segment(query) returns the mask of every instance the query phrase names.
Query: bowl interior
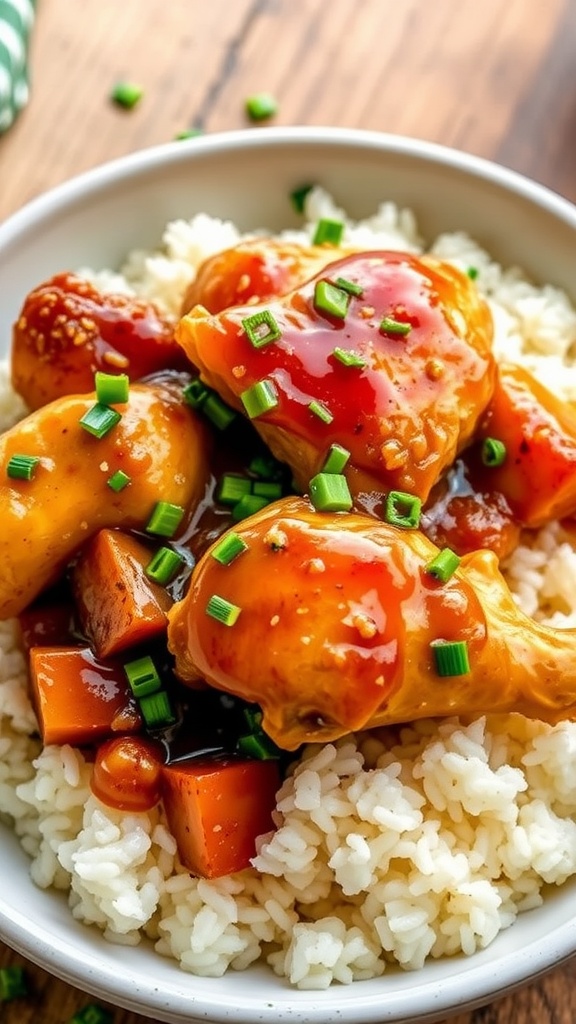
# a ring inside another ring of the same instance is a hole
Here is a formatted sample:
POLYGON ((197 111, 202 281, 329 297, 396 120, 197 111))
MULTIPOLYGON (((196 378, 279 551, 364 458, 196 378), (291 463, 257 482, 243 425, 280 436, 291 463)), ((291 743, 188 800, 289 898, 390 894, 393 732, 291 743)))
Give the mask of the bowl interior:
MULTIPOLYGON (((8 353, 11 326, 27 290, 55 272, 84 265, 115 267, 131 248, 155 246, 167 220, 202 211, 235 221, 242 229, 265 227, 273 230, 297 225, 289 194, 296 186, 314 182, 324 185, 353 217, 369 216, 385 198, 413 208, 426 238, 451 230, 467 230, 503 264, 520 263, 534 278, 574 291, 571 263, 576 242, 576 212, 567 202, 519 176, 476 159, 425 143, 339 129, 269 129, 196 139, 141 153, 89 173, 33 202, 0 227, 0 353, 8 353)), ((213 980, 189 976, 145 946, 117 949, 92 930, 73 921, 62 895, 38 890, 29 879, 27 860, 7 826, 0 825, 3 871, 0 893, 0 934, 9 943, 52 972, 97 995, 164 1022, 235 1021, 239 1024, 280 1021, 408 1022, 436 1020, 457 1009, 480 1004, 554 966, 575 951, 576 884, 567 884, 476 956, 433 962, 417 973, 388 972, 384 978, 318 993, 297 992, 261 967, 213 980)))

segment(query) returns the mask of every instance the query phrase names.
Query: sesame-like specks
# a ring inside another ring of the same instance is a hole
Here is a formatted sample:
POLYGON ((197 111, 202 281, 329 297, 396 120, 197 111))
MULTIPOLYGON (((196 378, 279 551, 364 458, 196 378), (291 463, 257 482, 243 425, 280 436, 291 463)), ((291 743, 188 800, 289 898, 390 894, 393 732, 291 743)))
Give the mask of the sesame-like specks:
POLYGON ((89 336, 84 330, 76 332, 73 339, 73 343, 75 347, 80 347, 86 344, 89 336))
POLYGON ((309 608, 307 607, 298 607, 296 610, 296 614, 299 615, 305 615, 309 613, 309 608))
POLYGON ((22 331, 26 330, 27 324, 27 318, 24 316, 20 316, 20 317, 17 323, 17 326, 20 331, 22 331))
POLYGON ((109 470, 109 466, 108 462, 104 461, 100 463, 99 468, 102 472, 108 472, 109 470))
POLYGON ((359 312, 359 316, 363 319, 367 320, 371 318, 375 315, 375 307, 366 305, 360 308, 359 312))
POLYGON ((246 291, 250 287, 251 279, 250 275, 244 272, 239 278, 237 287, 239 292, 246 291))
POLYGON ((264 543, 274 551, 285 550, 288 546, 288 538, 285 532, 279 528, 275 523, 267 532, 264 538, 264 543))
POLYGON ((64 326, 67 322, 67 316, 64 314, 57 314, 55 318, 54 319, 54 324, 60 326, 64 326))
POLYGON ((410 440, 409 447, 412 459, 412 461, 418 464, 428 455, 428 445, 425 437, 423 433, 418 433, 410 440))
POLYGON ((310 636, 306 635, 300 637, 300 642, 306 646, 310 644, 312 639, 310 636))
POLYGON ((434 381, 441 379, 445 371, 445 366, 442 360, 438 358, 429 358, 425 365, 425 373, 429 380, 434 381))
POLYGON ((383 687, 385 683, 385 680, 383 675, 379 675, 375 680, 375 685, 380 686, 378 687, 383 687))
POLYGON ((67 337, 72 340, 75 338, 76 332, 76 328, 74 324, 67 322, 64 327, 64 332, 67 337))
POLYGON ((79 524, 79 528, 83 531, 89 530, 88 529, 88 522, 84 520, 79 524))
POLYGON ((185 474, 181 473, 178 473, 174 475, 174 481, 177 485, 182 486, 186 483, 186 478, 185 474))
POLYGON ((381 454, 387 470, 390 471, 402 467, 407 463, 409 455, 407 451, 400 440, 392 437, 381 445, 381 454))
POLYGON ((371 617, 366 612, 356 612, 351 617, 351 621, 353 626, 359 633, 363 639, 370 639, 374 637, 378 631, 377 625, 371 617))
POLYGON ((278 614, 274 614, 270 620, 270 626, 274 627, 279 624, 280 620, 280 616, 278 614))
POLYGON ((126 369, 129 365, 129 359, 124 355, 115 351, 105 351, 102 356, 102 361, 109 365, 119 369, 126 369))
POLYGON ((232 374, 236 379, 240 379, 245 376, 247 371, 245 365, 237 365, 232 368, 232 374))
POLYGON ((324 561, 320 558, 316 557, 309 560, 306 565, 306 569, 309 573, 314 574, 319 574, 325 572, 326 568, 324 561))
POLYGON ((96 323, 92 318, 83 316, 80 319, 80 323, 83 328, 87 331, 92 333, 96 333, 97 329, 96 323))
POLYGON ((346 663, 346 656, 345 652, 341 649, 335 649, 333 648, 331 652, 333 661, 337 668, 343 668, 346 663))
POLYGON ((41 307, 38 313, 39 317, 46 318, 50 315, 51 311, 51 307, 47 305, 46 305, 42 307, 41 307))

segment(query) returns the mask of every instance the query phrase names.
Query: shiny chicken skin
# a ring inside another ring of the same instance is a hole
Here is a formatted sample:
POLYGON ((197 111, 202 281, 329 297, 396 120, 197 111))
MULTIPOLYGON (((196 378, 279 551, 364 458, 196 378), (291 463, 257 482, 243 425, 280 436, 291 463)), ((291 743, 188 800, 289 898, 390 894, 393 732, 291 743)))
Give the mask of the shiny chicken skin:
POLYGON ((43 589, 58 578, 70 558, 98 529, 118 527, 144 530, 158 500, 192 509, 203 495, 208 475, 206 459, 209 447, 204 426, 181 398, 183 382, 179 374, 149 384, 131 385, 128 404, 115 407, 123 416, 117 425, 100 440, 81 428, 78 420, 94 405, 95 395, 63 397, 36 411, 0 437, 0 464, 5 470, 12 456, 23 453, 40 458, 31 480, 12 479, 5 475, 0 491, 0 563, 0 620, 19 614, 43 589), (117 469, 130 476, 130 483, 117 493, 106 482, 117 469))
POLYGON ((489 310, 469 278, 453 267, 430 258, 394 252, 372 252, 349 256, 330 264, 320 274, 285 297, 265 306, 240 306, 212 315, 199 305, 181 320, 175 336, 205 381, 233 407, 245 412, 247 397, 264 385, 270 399, 263 412, 248 410, 259 433, 277 458, 290 464, 299 490, 307 491, 309 480, 321 469, 331 445, 336 442, 351 452, 346 474, 353 494, 391 489, 414 493, 424 500, 439 477, 470 439, 492 393, 495 369, 491 348, 493 328, 489 310), (319 291, 341 278, 362 294, 343 293, 347 309, 342 317, 320 309, 319 291), (268 310, 280 336, 268 343, 252 344, 244 321, 268 310))
POLYGON ((285 295, 319 272, 331 262, 346 255, 345 250, 321 245, 304 245, 278 239, 255 238, 248 239, 205 260, 186 292, 182 305, 182 315, 186 314, 196 305, 201 305, 211 313, 217 313, 231 306, 259 303, 285 295))
POLYGON ((183 682, 200 680, 262 706, 264 729, 279 746, 291 750, 306 742, 329 742, 351 731, 431 717, 513 711, 552 722, 576 715, 576 632, 548 629, 526 618, 515 605, 493 553, 483 550, 465 556, 456 572, 445 583, 437 580, 425 569, 439 550, 417 530, 401 529, 356 513, 326 514, 315 511, 305 499, 287 498, 241 523, 235 530, 247 547, 227 565, 220 564, 209 550, 195 568, 188 595, 169 612, 169 644, 176 657, 176 670, 183 682), (439 641, 464 641, 467 645, 470 671, 446 678, 439 674, 433 644, 439 641), (231 626, 207 614, 206 609, 214 594, 241 610, 231 626))
POLYGON ((188 365, 174 339, 174 322, 160 313, 152 303, 122 294, 104 293, 87 280, 75 274, 63 272, 29 292, 12 332, 11 371, 13 386, 32 410, 65 395, 92 391, 94 372, 127 373, 133 381, 168 368, 186 369, 188 365))

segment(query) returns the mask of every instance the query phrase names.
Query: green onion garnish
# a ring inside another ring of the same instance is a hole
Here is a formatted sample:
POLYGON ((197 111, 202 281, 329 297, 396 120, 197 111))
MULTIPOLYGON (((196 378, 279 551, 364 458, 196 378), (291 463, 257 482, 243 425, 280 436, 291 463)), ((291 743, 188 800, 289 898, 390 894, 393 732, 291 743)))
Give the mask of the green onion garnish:
POLYGON ((23 967, 16 965, 0 968, 0 1002, 7 1002, 17 998, 24 997, 28 994, 28 990, 26 982, 25 972, 23 967))
POLYGON ((460 564, 461 558, 453 551, 448 547, 443 549, 429 562, 425 565, 425 571, 439 581, 445 583, 454 573, 460 564))
POLYGON ((255 495, 266 498, 270 501, 276 500, 282 496, 282 485, 280 482, 271 480, 259 480, 252 483, 252 494, 255 495))
POLYGON ((320 472, 310 480, 309 489, 310 499, 316 510, 326 512, 349 511, 352 507, 352 500, 346 479, 342 474, 320 472))
POLYGON ((350 453, 346 448, 336 443, 331 445, 324 463, 322 467, 322 473, 333 474, 341 474, 343 471, 350 457, 350 453))
POLYGON ((196 409, 201 408, 203 404, 209 396, 211 391, 199 378, 195 378, 184 388, 182 393, 185 400, 189 405, 196 409))
POLYGON ((169 698, 165 690, 159 690, 159 691, 143 697, 139 700, 139 708, 145 723, 148 728, 158 728, 172 723, 176 720, 172 709, 169 698))
POLYGON ((139 699, 144 696, 147 696, 160 690, 162 684, 154 663, 150 656, 144 656, 124 664, 124 670, 133 695, 139 699))
POLYGON ((212 557, 222 565, 228 565, 242 553, 248 549, 246 542, 236 533, 232 531, 224 536, 211 551, 212 557))
POLYGON ((73 1015, 68 1024, 112 1024, 113 1020, 112 1014, 108 1011, 96 1004, 89 1004, 73 1015))
POLYGON ((386 497, 385 510, 385 521, 391 525, 403 528, 417 528, 419 524, 422 501, 416 496, 405 492, 395 491, 390 491, 386 497))
POLYGON ((327 218, 321 218, 318 222, 312 240, 312 244, 316 245, 327 244, 337 246, 341 241, 344 231, 344 223, 338 220, 327 218))
POLYGON ((192 138, 195 138, 203 134, 203 130, 200 128, 194 128, 184 129, 178 132, 174 137, 175 141, 180 141, 192 138))
POLYGON ((278 112, 278 104, 276 100, 270 93, 265 92, 261 92, 250 96, 245 101, 245 109, 248 116, 252 121, 260 121, 273 116, 278 112))
POLYGON ((266 735, 263 731, 258 731, 257 733, 245 735, 240 737, 237 742, 237 751, 255 759, 262 760, 277 759, 280 755, 280 750, 266 735))
POLYGON ((123 490, 131 481, 131 477, 122 470, 116 470, 107 480, 107 484, 113 491, 117 493, 123 490))
POLYGON ((477 279, 479 272, 477 268, 473 266, 471 266, 467 268, 467 276, 472 280, 473 280, 477 279))
POLYGON ((290 197, 294 210, 298 213, 303 213, 305 208, 306 198, 314 186, 310 184, 306 184, 295 189, 290 193, 290 197))
POLYGON ((329 424, 333 421, 334 417, 329 408, 323 403, 317 400, 312 400, 308 405, 308 410, 319 419, 326 424, 329 424))
POLYGON ((436 669, 439 675, 444 677, 453 676, 458 676, 466 674, 470 671, 467 642, 465 641, 452 641, 436 640, 431 643, 436 669))
POLYGON ((40 460, 39 457, 22 454, 14 454, 9 460, 6 467, 6 473, 8 477, 14 479, 31 480, 34 475, 36 467, 40 460))
POLYGON ((489 437, 483 440, 481 451, 481 458, 484 465, 491 468, 497 467, 503 464, 506 458, 507 452, 506 445, 498 439, 489 437))
POLYGON ((260 511, 270 503, 269 498, 262 496, 249 493, 243 495, 236 504, 232 507, 232 518, 234 522, 239 522, 260 511))
POLYGON ((237 415, 236 411, 226 404, 217 393, 213 391, 207 395, 201 406, 202 412, 219 430, 224 430, 235 420, 237 415))
POLYGON ((250 419, 254 419, 267 413, 278 405, 278 397, 273 383, 269 379, 262 379, 240 394, 240 398, 250 419))
POLYGON ((364 288, 360 285, 346 278, 337 277, 334 282, 339 288, 356 297, 361 297, 364 293, 364 288))
POLYGON ((214 594, 210 598, 206 606, 206 614, 223 624, 229 626, 233 626, 236 622, 241 612, 241 608, 218 595, 214 594))
POLYGON ((226 473, 221 477, 217 493, 217 500, 222 504, 230 506, 234 506, 244 495, 251 493, 252 486, 252 482, 249 478, 234 474, 226 473))
POLYGON ((409 322, 399 321, 391 317, 384 317, 380 323, 379 329, 381 333, 383 333, 398 336, 406 336, 411 331, 412 326, 409 322))
POLYGON ((127 374, 119 374, 115 375, 106 373, 98 370, 95 374, 95 388, 97 401, 102 404, 106 405, 119 404, 127 402, 129 397, 129 378, 127 374))
POLYGON ((144 570, 147 577, 153 581, 163 586, 168 585, 185 561, 184 557, 171 548, 165 547, 161 547, 154 554, 144 570))
POLYGON ((350 300, 349 293, 326 280, 320 280, 315 283, 313 305, 317 312, 333 317, 340 320, 344 320, 347 312, 350 300))
POLYGON ((359 354, 351 350, 346 350, 338 346, 333 349, 332 354, 342 365, 355 368, 363 368, 366 364, 366 360, 359 354))
POLYGON ((281 477, 283 468, 281 463, 270 455, 264 454, 257 454, 252 459, 248 467, 250 472, 259 477, 268 480, 274 480, 281 477))
POLYGON ((267 309, 258 312, 246 318, 242 319, 242 326, 249 339, 250 343, 257 349, 276 341, 281 337, 281 331, 272 313, 267 309))
POLYGON ((153 510, 150 518, 145 528, 147 532, 155 535, 167 537, 173 536, 181 522, 186 510, 181 506, 160 500, 155 506, 153 510))
POLYGON ((126 81, 121 81, 114 86, 111 95, 112 101, 118 105, 126 109, 132 109, 141 99, 144 92, 142 87, 132 82, 126 81))
POLYGON ((82 416, 79 422, 83 429, 100 440, 113 429, 122 418, 120 413, 106 405, 97 402, 82 416))

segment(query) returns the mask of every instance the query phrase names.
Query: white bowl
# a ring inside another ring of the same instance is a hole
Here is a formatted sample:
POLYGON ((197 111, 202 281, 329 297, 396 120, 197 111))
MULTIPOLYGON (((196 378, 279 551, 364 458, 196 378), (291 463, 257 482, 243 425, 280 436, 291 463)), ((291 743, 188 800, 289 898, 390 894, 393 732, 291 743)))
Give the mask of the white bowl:
MULTIPOLYGON (((519 263, 534 277, 574 291, 573 265, 576 248, 576 210, 561 198, 522 177, 487 162, 428 143, 345 129, 271 128, 201 138, 138 153, 83 175, 32 202, 0 227, 0 352, 8 347, 11 325, 27 290, 55 272, 80 265, 115 266, 132 247, 155 245, 167 220, 201 211, 233 220, 243 228, 288 226, 295 221, 288 195, 294 187, 310 181, 323 184, 354 218, 369 215, 385 197, 414 208, 422 231, 431 238, 445 230, 467 229, 503 264, 519 263)), ((190 976, 146 946, 130 948, 110 946, 97 931, 74 922, 63 896, 35 888, 29 877, 27 860, 9 829, 0 825, 2 877, 0 888, 0 934, 9 944, 51 972, 97 996, 165 1022, 310 1022, 314 1024, 433 1021, 492 1000, 552 968, 576 952, 576 883, 547 895, 543 907, 525 914, 481 953, 432 962, 416 973, 391 972, 380 979, 314 993, 295 991, 263 967, 213 980, 190 976)))

